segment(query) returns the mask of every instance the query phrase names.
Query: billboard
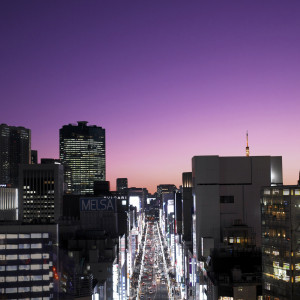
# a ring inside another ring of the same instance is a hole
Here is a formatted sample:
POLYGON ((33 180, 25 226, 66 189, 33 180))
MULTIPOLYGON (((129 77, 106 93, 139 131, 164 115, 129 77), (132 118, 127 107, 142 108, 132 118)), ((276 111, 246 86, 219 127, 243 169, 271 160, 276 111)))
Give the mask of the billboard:
POLYGON ((92 197, 86 198, 88 197, 84 198, 80 198, 80 211, 109 211, 114 212, 116 207, 116 205, 115 198, 113 197, 106 198, 102 197, 92 197))

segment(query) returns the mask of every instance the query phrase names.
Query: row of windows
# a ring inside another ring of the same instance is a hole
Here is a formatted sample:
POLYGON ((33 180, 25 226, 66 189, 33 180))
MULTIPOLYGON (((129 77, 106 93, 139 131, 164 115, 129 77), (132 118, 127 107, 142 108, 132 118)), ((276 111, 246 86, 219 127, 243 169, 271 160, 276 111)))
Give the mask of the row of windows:
POLYGON ((49 233, 32 233, 28 234, 0 234, 0 240, 3 239, 16 239, 21 238, 19 239, 26 238, 49 238, 49 233))
MULTIPOLYGON (((33 254, 20 254, 18 255, 19 259, 24 259, 22 260, 27 259, 49 259, 49 253, 45 253, 41 254, 42 253, 37 253, 33 254)), ((6 257, 10 256, 11 258, 11 255, 7 255, 6 254, 6 257)), ((4 266, 0 266, 0 271, 1 269, 4 266)), ((0 255, 1 257, 5 256, 5 255, 0 255)), ((3 249, 2 247, 1 249, 3 249)), ((14 256, 16 256, 15 254, 14 256)))
MULTIPOLYGON (((12 293, 16 293, 33 292, 37 292, 50 291, 50 287, 48 286, 31 286, 33 287, 28 287, 10 288, 4 288, 0 289, 0 293, 4 294, 7 293, 7 294, 12 293)), ((32 299, 51 299, 48 297, 44 297, 42 298, 29 298, 32 299)))
MULTIPOLYGON (((49 262, 49 264, 34 264, 30 265, 28 264, 24 265, 20 265, 18 266, 20 271, 33 270, 50 270, 48 269, 52 266, 52 262, 49 262)), ((2 269, 5 268, 5 266, 1 266, 2 269)), ((10 266, 14 268, 17 266, 10 266)), ((6 270, 7 270, 8 265, 7 267, 6 265, 6 270)), ((5 270, 0 270, 3 271, 5 270)), ((10 271, 12 271, 11 269, 10 271)))
POLYGON ((3 282, 18 282, 31 281, 35 281, 50 280, 50 278, 49 274, 45 275, 34 275, 16 276, 12 276, 0 277, 0 283, 3 282))

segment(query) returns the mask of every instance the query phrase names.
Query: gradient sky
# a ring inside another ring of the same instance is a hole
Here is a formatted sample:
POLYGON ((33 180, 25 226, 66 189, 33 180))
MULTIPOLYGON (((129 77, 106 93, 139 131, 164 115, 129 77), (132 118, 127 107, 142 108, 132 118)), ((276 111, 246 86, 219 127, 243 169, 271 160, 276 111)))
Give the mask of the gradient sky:
POLYGON ((0 94, 1 100, 0 123, 30 128, 32 132, 32 149, 37 149, 39 157, 59 158, 59 130, 63 125, 82 120, 106 128, 107 158, 107 179, 114 190, 116 177, 128 177, 129 186, 146 187, 153 193, 159 183, 181 184, 181 172, 191 171, 191 157, 197 155, 245 156, 245 133, 249 130, 250 155, 279 155, 283 157, 284 184, 296 184, 300 167, 300 137, 299 131, 300 95, 300 1, 253 0, 219 1, 94 1, 87 0, 31 1, 1 0, 0 5, 0 94))

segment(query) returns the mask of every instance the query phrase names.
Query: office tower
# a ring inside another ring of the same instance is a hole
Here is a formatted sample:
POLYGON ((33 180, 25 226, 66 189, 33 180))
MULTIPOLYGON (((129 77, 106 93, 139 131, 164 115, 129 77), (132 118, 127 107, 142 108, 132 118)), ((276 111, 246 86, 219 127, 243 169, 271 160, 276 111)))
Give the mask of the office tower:
POLYGON ((6 187, 2 186, 4 187, 0 187, 0 221, 11 221, 18 220, 18 189, 16 188, 10 188, 6 187))
POLYGON ((62 214, 62 202, 64 181, 63 166, 58 164, 40 164, 34 165, 21 165, 20 170, 19 204, 20 220, 27 222, 37 221, 56 222, 62 214))
POLYGON ((67 190, 68 193, 85 195, 86 194, 92 194, 94 187, 94 181, 105 181, 106 175, 106 165, 105 142, 105 129, 94 125, 92 126, 87 126, 87 121, 79 121, 77 126, 71 124, 63 126, 60 130, 60 158, 63 164, 70 168, 69 179, 66 179, 68 185, 67 190))
POLYGON ((263 188, 261 196, 262 222, 262 251, 263 291, 264 299, 269 300, 273 300, 277 299, 284 300, 293 300, 300 299, 300 206, 300 186, 273 186, 263 188))
POLYGON ((38 162, 38 151, 36 150, 31 150, 31 164, 37 164, 38 162))
POLYGON ((252 299, 253 295, 259 295, 261 259, 261 253, 257 250, 261 245, 261 225, 260 192, 262 186, 282 184, 282 157, 263 156, 241 157, 195 156, 192 160, 193 198, 193 206, 194 212, 192 222, 193 255, 195 260, 200 268, 197 272, 200 276, 194 283, 196 287, 196 297, 206 294, 210 295, 207 299, 216 299, 220 297, 228 297, 239 298, 243 293, 243 299, 252 299), (251 274, 247 278, 246 273, 251 274), (199 278, 204 278, 202 282, 199 278), (199 281, 201 286, 197 286, 199 281))
POLYGON ((1 124, 0 127, 0 184, 8 184, 17 189, 18 185, 18 172, 19 164, 29 164, 31 160, 31 130, 23 127, 19 127, 9 126, 5 124, 1 124))
POLYGON ((2 223, 0 227, 0 299, 56 299, 59 279, 58 260, 58 235, 58 226, 54 224, 50 225, 39 224, 35 225, 29 224, 21 224, 16 222, 12 223, 2 223))
POLYGON ((126 191, 126 190, 128 187, 128 179, 126 178, 118 178, 116 179, 116 183, 117 191, 119 192, 126 191))

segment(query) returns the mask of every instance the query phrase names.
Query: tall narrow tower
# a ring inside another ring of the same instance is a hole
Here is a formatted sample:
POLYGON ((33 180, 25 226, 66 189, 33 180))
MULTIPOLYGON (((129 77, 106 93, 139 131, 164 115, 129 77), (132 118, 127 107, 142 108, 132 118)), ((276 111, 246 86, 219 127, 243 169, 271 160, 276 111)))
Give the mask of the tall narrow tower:
POLYGON ((250 154, 249 150, 248 141, 248 130, 246 133, 246 139, 247 143, 246 150, 246 155, 248 158, 250 154))

